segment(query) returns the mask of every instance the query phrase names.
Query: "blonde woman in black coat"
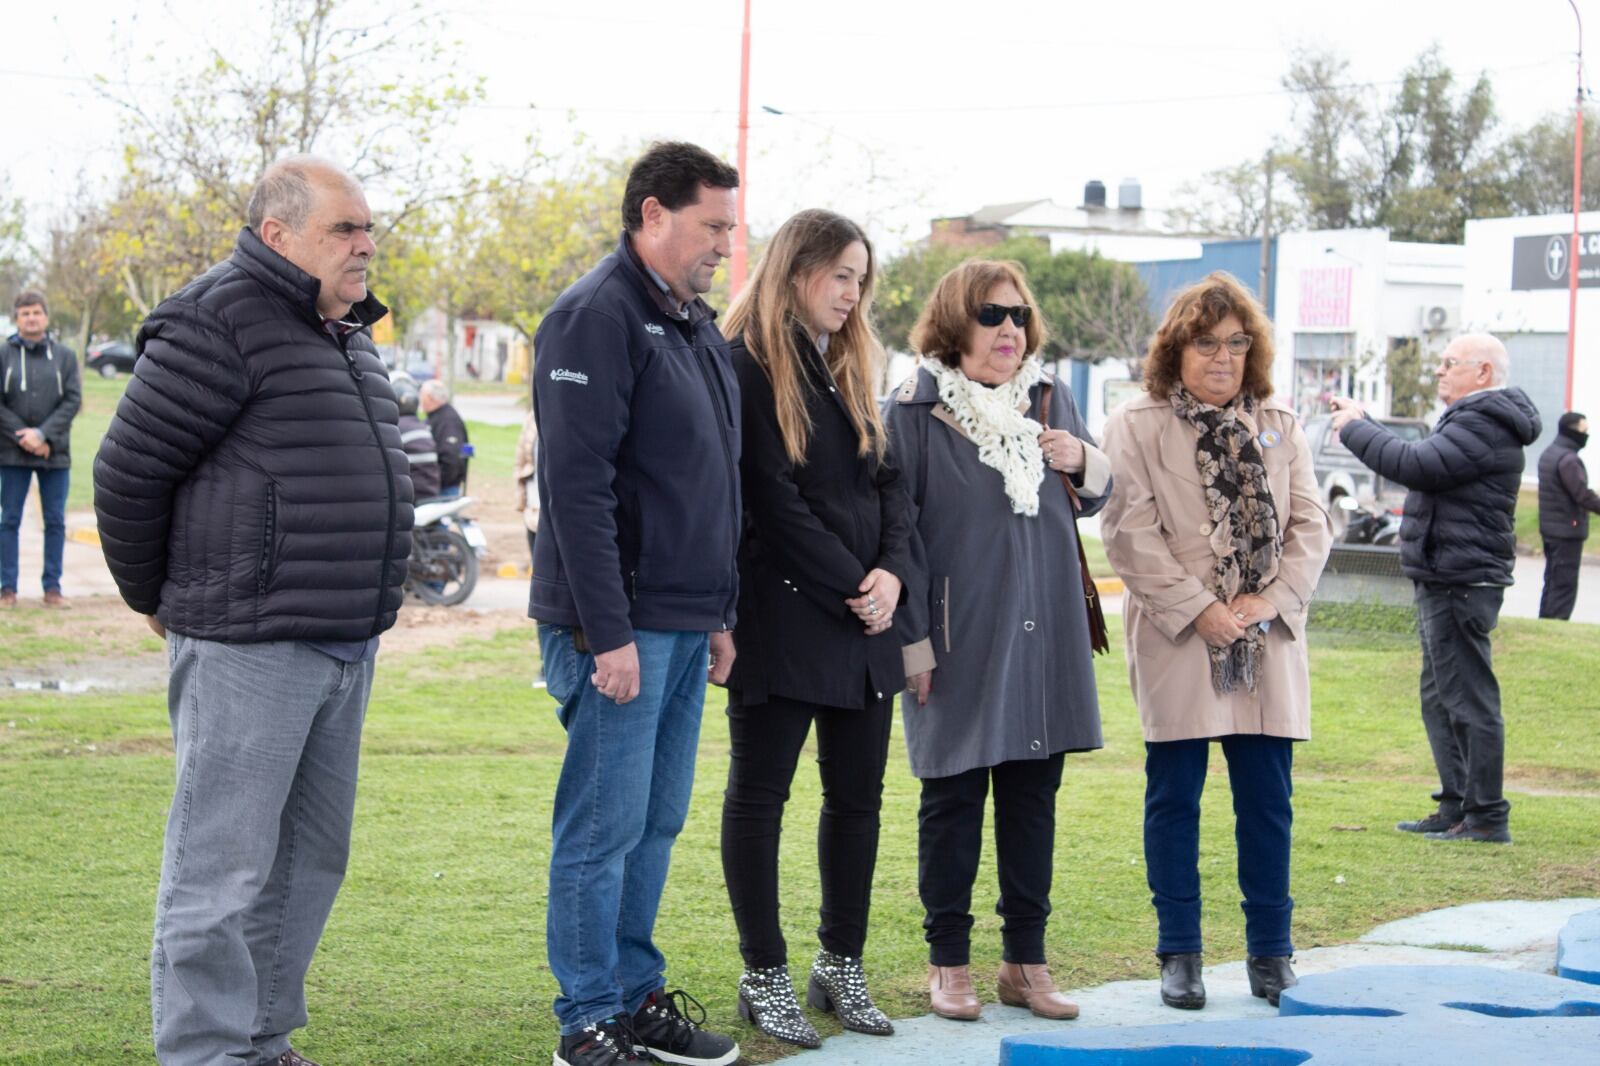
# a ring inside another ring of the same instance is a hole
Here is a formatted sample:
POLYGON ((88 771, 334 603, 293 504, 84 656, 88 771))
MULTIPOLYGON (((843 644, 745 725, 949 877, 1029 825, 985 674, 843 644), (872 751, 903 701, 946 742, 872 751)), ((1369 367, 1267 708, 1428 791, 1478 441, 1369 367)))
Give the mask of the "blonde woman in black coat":
POLYGON ((816 1047, 821 1040, 797 1003, 778 917, 778 849, 783 810, 803 744, 814 725, 824 797, 818 828, 818 861, 822 885, 820 944, 808 981, 807 1001, 818 1009, 835 1011, 846 1030, 888 1036, 893 1027, 870 1000, 862 964, 894 693, 905 683, 900 640, 890 629, 903 584, 918 554, 900 476, 885 462, 885 438, 872 387, 883 352, 868 318, 874 269, 871 245, 857 225, 832 212, 808 209, 781 226, 729 314, 726 329, 742 394, 742 479, 745 531, 739 562, 738 655, 728 685, 732 758, 722 821, 722 859, 746 968, 739 982, 739 1011, 763 1031, 788 1043, 816 1047))

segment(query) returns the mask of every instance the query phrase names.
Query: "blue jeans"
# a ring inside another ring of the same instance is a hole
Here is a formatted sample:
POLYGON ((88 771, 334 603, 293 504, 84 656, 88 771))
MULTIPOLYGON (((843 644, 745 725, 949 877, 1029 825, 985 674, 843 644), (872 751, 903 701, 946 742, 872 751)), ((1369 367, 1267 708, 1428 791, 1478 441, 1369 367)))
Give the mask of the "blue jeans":
POLYGON ((177 758, 177 784, 166 831, 152 953, 152 1009, 156 1054, 161 1066, 261 1066, 288 1050, 290 1032, 306 1024, 304 978, 347 867, 361 731, 373 673, 373 660, 344 663, 296 641, 228 644, 169 634, 169 708, 177 758))
POLYGON ((60 591, 65 537, 65 510, 70 478, 70 468, 50 469, 8 466, 0 468, 0 589, 17 591, 19 578, 19 530, 31 478, 37 474, 44 524, 42 588, 46 591, 60 591))
POLYGON ((547 957, 561 990, 553 1005, 564 1036, 620 1012, 634 1012, 651 993, 663 987, 665 960, 653 942, 653 929, 675 839, 684 824, 690 800, 706 684, 709 646, 707 633, 635 631, 641 671, 641 692, 635 700, 618 706, 591 685, 594 656, 576 651, 571 627, 542 624, 538 626, 547 690, 556 701, 569 740, 555 796, 547 911, 547 957))
MULTIPOLYGON (((1238 882, 1242 893, 1248 954, 1268 957, 1293 955, 1289 926, 1294 902, 1289 894, 1293 741, 1286 738, 1257 735, 1231 735, 1218 738, 1227 762, 1235 819, 1238 882)), ((1202 952, 1200 876, 1198 870, 1200 801, 1206 777, 1210 740, 1199 739, 1147 744, 1144 844, 1148 881, 1158 918, 1158 954, 1202 952)))

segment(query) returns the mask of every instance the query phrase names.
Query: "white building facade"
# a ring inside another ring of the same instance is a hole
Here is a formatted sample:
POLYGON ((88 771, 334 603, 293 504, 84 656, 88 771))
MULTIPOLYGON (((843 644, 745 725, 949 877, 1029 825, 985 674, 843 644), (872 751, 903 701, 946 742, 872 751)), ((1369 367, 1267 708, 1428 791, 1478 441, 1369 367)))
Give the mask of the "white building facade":
POLYGON ((1468 221, 1466 229, 1463 326, 1466 330, 1491 332, 1504 340, 1511 357, 1511 382, 1523 388, 1538 407, 1544 424, 1540 439, 1527 450, 1530 457, 1538 455, 1553 437, 1557 419, 1568 407, 1567 341, 1569 313, 1569 272, 1576 257, 1579 283, 1576 328, 1577 343, 1571 373, 1571 407, 1594 418, 1600 414, 1600 266, 1600 212, 1584 212, 1579 217, 1579 256, 1571 255, 1572 218, 1570 214, 1468 221))
POLYGON ((1352 395, 1376 414, 1388 414, 1391 404, 1388 357, 1392 349, 1413 340, 1419 344, 1425 369, 1461 327, 1466 250, 1460 245, 1440 245, 1393 241, 1383 228, 1284 233, 1277 237, 1274 388, 1303 418, 1326 411, 1331 396, 1352 395))

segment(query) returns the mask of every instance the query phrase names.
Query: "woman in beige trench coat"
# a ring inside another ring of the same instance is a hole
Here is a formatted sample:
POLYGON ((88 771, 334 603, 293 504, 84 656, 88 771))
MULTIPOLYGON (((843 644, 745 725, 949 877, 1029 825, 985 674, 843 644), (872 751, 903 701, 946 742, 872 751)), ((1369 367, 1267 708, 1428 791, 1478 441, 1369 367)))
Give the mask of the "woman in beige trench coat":
POLYGON ((1146 741, 1145 849, 1147 874, 1158 917, 1163 1002, 1193 1010, 1204 1006, 1198 860, 1200 802, 1211 740, 1219 741, 1229 765, 1252 992, 1276 1005, 1281 989, 1292 985, 1289 882, 1292 743, 1310 736, 1310 698, 1305 626, 1308 604, 1331 545, 1331 525, 1319 499, 1309 447, 1293 412, 1271 397, 1272 328, 1260 306, 1231 275, 1216 273, 1177 296, 1151 344, 1145 367, 1145 393, 1111 413, 1102 442, 1118 486, 1100 519, 1109 562, 1125 582, 1124 621, 1130 678, 1146 741))

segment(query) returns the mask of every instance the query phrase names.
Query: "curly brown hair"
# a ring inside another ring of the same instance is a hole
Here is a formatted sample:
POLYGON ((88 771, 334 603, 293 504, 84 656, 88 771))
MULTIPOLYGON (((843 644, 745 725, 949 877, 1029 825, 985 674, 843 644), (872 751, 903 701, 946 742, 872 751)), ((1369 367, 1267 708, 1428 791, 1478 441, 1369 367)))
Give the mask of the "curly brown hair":
POLYGON ((1244 332, 1252 338, 1240 390, 1260 401, 1272 395, 1271 366, 1275 354, 1272 325, 1261 305, 1237 278, 1224 271, 1217 271, 1176 295, 1150 344, 1143 370, 1144 389, 1165 400, 1180 382, 1183 350, 1196 337, 1209 331, 1231 314, 1240 320, 1244 332))
POLYGON ((1020 263, 1008 260, 988 260, 973 258, 965 261, 945 274, 937 283, 910 333, 911 347, 921 355, 937 359, 953 369, 959 367, 963 348, 968 344, 977 314, 992 289, 1000 283, 1010 282, 1033 311, 1024 330, 1025 346, 1024 355, 1032 355, 1046 343, 1050 334, 1037 302, 1026 281, 1024 269, 1020 263))

